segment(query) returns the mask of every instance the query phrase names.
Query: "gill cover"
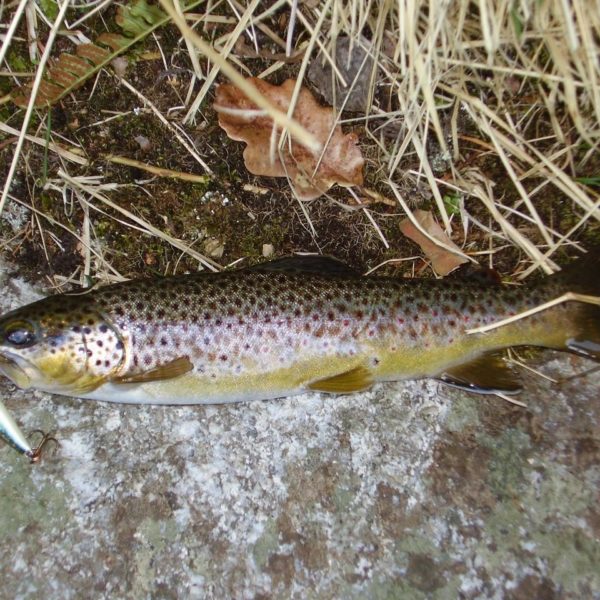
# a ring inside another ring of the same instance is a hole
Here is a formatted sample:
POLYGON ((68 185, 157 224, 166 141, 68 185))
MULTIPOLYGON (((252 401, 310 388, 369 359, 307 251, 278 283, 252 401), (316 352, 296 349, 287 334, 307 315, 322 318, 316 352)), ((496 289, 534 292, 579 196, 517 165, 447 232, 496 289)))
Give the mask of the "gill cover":
POLYGON ((86 298, 66 295, 50 297, 11 312, 0 318, 0 371, 21 387, 33 387, 47 391, 77 395, 91 391, 115 374, 124 362, 125 348, 120 334, 110 322, 94 310, 86 298))

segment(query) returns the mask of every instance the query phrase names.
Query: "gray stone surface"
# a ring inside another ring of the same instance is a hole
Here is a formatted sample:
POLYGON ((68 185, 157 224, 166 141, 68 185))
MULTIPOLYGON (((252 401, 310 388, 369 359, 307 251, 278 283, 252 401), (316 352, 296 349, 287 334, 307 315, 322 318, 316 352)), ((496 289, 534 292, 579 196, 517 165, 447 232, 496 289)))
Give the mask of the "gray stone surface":
MULTIPOLYGON (((84 401, 19 390, 2 379, 0 389, 5 404, 26 431, 38 428, 55 431, 61 447, 34 466, 7 446, 0 447, 0 561, 3 566, 2 597, 13 598, 460 598, 600 598, 600 510, 597 503, 600 478, 599 401, 600 373, 556 384, 526 373, 525 410, 496 398, 472 396, 426 381, 379 385, 367 393, 335 398, 314 394, 283 400, 223 406, 173 408, 122 405, 84 401)), ((590 362, 546 352, 540 362, 543 373, 558 379, 586 369, 590 362)), ((4 282, 4 304, 15 304, 26 287, 4 282)))

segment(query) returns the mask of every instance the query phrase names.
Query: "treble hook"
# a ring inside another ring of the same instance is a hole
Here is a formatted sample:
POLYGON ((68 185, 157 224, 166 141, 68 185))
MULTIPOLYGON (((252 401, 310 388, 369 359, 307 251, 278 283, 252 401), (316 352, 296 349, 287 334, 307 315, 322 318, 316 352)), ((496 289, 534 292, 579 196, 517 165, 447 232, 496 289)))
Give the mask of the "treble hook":
POLYGON ((34 464, 38 463, 41 459, 43 449, 48 442, 54 442, 58 446, 60 445, 57 439, 52 436, 51 432, 46 433, 40 429, 32 431, 32 433, 38 433, 42 435, 42 438, 39 444, 31 450, 25 453, 30 460, 30 464, 34 464))

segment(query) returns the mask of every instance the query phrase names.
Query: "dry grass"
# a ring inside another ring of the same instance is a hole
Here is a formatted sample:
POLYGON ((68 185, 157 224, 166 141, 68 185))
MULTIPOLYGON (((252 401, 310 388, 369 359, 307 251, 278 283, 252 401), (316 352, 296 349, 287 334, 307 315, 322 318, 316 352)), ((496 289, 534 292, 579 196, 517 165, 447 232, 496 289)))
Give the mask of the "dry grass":
MULTIPOLYGON (((63 4, 54 16, 44 15, 40 8, 23 0, 2 8, 0 82, 5 84, 0 127, 0 161, 3 180, 0 211, 19 201, 30 209, 28 217, 3 245, 15 258, 26 239, 43 246, 59 243, 48 230, 59 226, 75 237, 79 263, 52 284, 87 283, 90 276, 113 280, 122 278, 103 239, 99 220, 109 218, 188 257, 191 264, 214 269, 222 266, 152 219, 164 209, 159 198, 153 202, 148 180, 140 179, 131 191, 150 202, 150 215, 122 206, 123 180, 132 179, 131 166, 165 179, 158 190, 176 196, 180 180, 214 174, 212 186, 226 195, 234 178, 242 179, 239 190, 267 189, 289 199, 289 219, 298 222, 285 232, 293 241, 280 247, 331 252, 336 223, 320 221, 320 204, 296 202, 264 178, 257 181, 241 168, 232 145, 215 127, 216 118, 210 109, 216 83, 227 78, 241 87, 277 123, 281 149, 290 135, 311 148, 315 139, 292 119, 293 107, 284 115, 245 84, 244 76, 257 76, 279 81, 290 76, 297 77, 296 95, 318 53, 333 67, 333 76, 350 89, 359 77, 346 82, 336 56, 336 44, 347 35, 373 59, 361 61, 369 76, 368 108, 363 115, 340 112, 337 121, 359 133, 366 160, 367 189, 339 190, 328 200, 345 211, 361 211, 369 234, 346 241, 348 248, 377 245, 372 265, 414 254, 414 247, 403 245, 393 231, 418 202, 435 210, 440 222, 469 257, 485 256, 492 265, 497 255, 508 257, 502 266, 522 278, 540 269, 549 274, 557 270, 564 248, 578 248, 598 239, 600 216, 600 124, 600 14, 596 5, 582 0, 440 2, 339 1, 305 2, 278 0, 268 8, 256 0, 243 4, 235 0, 202 2, 185 16, 179 2, 159 1, 173 21, 168 34, 160 29, 137 54, 129 55, 130 68, 124 77, 103 70, 97 79, 62 101, 61 110, 75 117, 67 124, 52 123, 47 110, 18 110, 9 102, 8 85, 22 85, 34 76, 34 92, 41 81, 43 65, 67 46, 111 29, 111 3, 63 4), (156 126, 149 141, 158 148, 166 135, 177 151, 145 155, 107 140, 98 151, 90 134, 146 110, 156 126), (141 73, 151 64, 165 76, 166 86, 140 84, 141 73), (118 108, 101 102, 115 98, 105 91, 116 86, 122 99, 118 108), (48 196, 72 211, 41 206, 38 198, 48 196), (31 55, 40 60, 35 73, 21 67, 31 55), (106 170, 106 158, 120 164, 123 171, 106 170), (308 238, 313 247, 297 247, 308 238)), ((241 258, 230 254, 223 263, 241 258)))

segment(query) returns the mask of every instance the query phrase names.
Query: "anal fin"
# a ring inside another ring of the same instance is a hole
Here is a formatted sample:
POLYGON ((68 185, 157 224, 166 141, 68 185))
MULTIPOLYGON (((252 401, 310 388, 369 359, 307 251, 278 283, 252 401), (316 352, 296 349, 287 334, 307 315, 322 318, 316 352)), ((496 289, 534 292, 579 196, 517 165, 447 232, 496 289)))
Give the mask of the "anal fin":
POLYGON ((192 370, 193 366, 188 357, 180 357, 162 365, 153 368, 143 372, 120 376, 111 379, 111 383, 121 384, 140 383, 158 381, 175 378, 192 370))
POLYGON ((371 374, 366 368, 359 366, 345 372, 327 378, 321 379, 311 383, 307 386, 310 390, 332 393, 347 393, 364 390, 370 387, 373 383, 371 374))
POLYGON ((466 363, 448 369, 441 373, 437 378, 446 384, 473 392, 485 394, 502 393, 511 395, 519 392, 522 388, 518 376, 500 354, 490 353, 479 357, 466 363))

